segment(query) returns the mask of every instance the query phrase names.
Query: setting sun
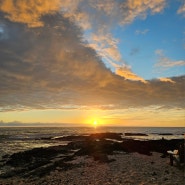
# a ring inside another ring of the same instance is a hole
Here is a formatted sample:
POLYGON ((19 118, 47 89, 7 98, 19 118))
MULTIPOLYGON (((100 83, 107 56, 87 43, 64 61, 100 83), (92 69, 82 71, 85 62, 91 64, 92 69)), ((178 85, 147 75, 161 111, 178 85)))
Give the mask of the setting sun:
POLYGON ((98 123, 97 120, 94 120, 93 125, 96 127, 98 123))

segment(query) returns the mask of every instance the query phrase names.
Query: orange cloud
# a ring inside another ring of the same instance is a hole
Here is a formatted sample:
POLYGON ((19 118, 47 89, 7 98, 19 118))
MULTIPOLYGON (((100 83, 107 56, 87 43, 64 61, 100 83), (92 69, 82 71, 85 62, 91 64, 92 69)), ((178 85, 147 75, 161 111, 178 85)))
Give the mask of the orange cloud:
POLYGON ((43 26, 43 23, 41 19, 40 19, 43 15, 48 14, 52 14, 60 10, 61 1, 59 0, 24 0, 2 0, 4 1, 0 1, 0 11, 4 12, 9 20, 16 22, 24 23, 28 25, 30 27, 38 27, 43 26))
POLYGON ((123 67, 118 67, 116 70, 116 74, 130 80, 136 81, 140 81, 144 83, 149 83, 147 81, 135 74, 130 70, 131 69, 125 66, 123 67))
POLYGON ((122 24, 126 24, 130 23, 137 17, 145 18, 147 16, 148 10, 153 14, 161 12, 165 8, 166 4, 166 0, 154 0, 156 1, 150 0, 128 0, 124 2, 123 1, 122 8, 122 12, 124 16, 122 21, 122 24))

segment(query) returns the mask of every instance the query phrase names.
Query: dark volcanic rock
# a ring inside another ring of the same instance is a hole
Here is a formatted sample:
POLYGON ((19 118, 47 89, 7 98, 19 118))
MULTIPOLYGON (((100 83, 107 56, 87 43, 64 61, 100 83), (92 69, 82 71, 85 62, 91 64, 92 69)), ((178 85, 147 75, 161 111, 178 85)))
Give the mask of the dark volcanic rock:
POLYGON ((126 140, 128 141, 124 141, 122 144, 122 148, 126 151, 129 152, 136 152, 147 155, 151 155, 150 147, 148 143, 144 141, 130 140, 126 140))
POLYGON ((93 155, 95 153, 101 153, 108 154, 112 154, 113 150, 113 146, 114 142, 112 141, 108 141, 104 139, 98 141, 94 140, 88 140, 85 142, 84 142, 79 151, 76 152, 76 155, 93 155))
POLYGON ((149 136, 147 134, 141 133, 125 133, 125 136, 149 136))
POLYGON ((40 164, 44 163, 50 159, 53 158, 60 153, 64 154, 69 153, 69 151, 67 147, 60 145, 62 146, 58 145, 60 146, 53 146, 46 148, 36 148, 29 150, 12 154, 9 158, 9 159, 6 163, 7 165, 16 166, 16 167, 20 166, 24 166, 29 165, 32 163, 37 163, 35 164, 42 163, 40 164))
POLYGON ((7 173, 0 175, 1 178, 6 178, 12 176, 18 175, 27 177, 32 175, 38 176, 42 176, 47 174, 54 170, 58 167, 62 170, 67 170, 71 168, 75 167, 75 165, 69 162, 76 156, 82 155, 87 155, 91 156, 96 160, 102 162, 110 162, 108 155, 114 154, 112 153, 116 151, 132 152, 136 152, 147 155, 151 155, 153 151, 162 153, 165 157, 167 154, 167 150, 173 150, 178 148, 179 144, 184 142, 183 139, 164 140, 166 139, 158 140, 141 141, 130 139, 121 139, 121 134, 113 133, 101 133, 99 134, 93 134, 89 136, 73 138, 75 141, 70 142, 65 146, 60 145, 58 146, 53 146, 46 148, 37 148, 23 152, 19 152, 9 156, 5 156, 3 159, 3 164, 0 166, 3 168, 9 166, 11 170, 7 171, 7 173), (112 140, 107 140, 107 138, 110 139, 112 140))
POLYGON ((108 133, 101 133, 91 134, 90 137, 92 139, 104 139, 108 138, 109 139, 122 140, 122 136, 121 138, 122 134, 123 133, 112 133, 106 132, 108 133))
POLYGON ((109 162, 108 156, 104 153, 94 153, 93 156, 94 160, 97 161, 104 163, 109 162))
POLYGON ((157 135, 174 135, 171 133, 160 133, 157 135))
POLYGON ((89 138, 89 136, 77 135, 71 135, 73 136, 68 136, 60 137, 52 138, 56 140, 67 141, 74 141, 87 140, 85 139, 89 138))
POLYGON ((90 136, 84 135, 74 135, 70 136, 58 137, 54 138, 55 140, 70 141, 83 141, 89 139, 104 139, 106 138, 111 139, 122 140, 122 136, 121 138, 122 133, 113 133, 107 132, 105 133, 97 133, 89 135, 90 136))
POLYGON ((164 139, 160 140, 155 140, 141 141, 129 139, 125 139, 122 144, 123 149, 129 152, 137 152, 143 154, 150 155, 152 151, 153 152, 157 152, 162 153, 166 155, 168 150, 172 150, 177 149, 180 143, 183 143, 183 139, 179 139, 165 140, 164 139))

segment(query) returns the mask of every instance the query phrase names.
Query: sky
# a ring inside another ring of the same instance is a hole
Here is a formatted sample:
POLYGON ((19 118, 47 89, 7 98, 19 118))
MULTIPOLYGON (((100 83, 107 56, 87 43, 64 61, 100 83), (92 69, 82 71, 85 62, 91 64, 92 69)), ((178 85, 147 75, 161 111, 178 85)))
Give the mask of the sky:
POLYGON ((36 125, 83 126, 92 126, 95 121, 100 126, 168 126, 172 127, 179 126, 184 127, 185 119, 185 90, 185 2, 181 0, 75 0, 0 0, 0 126, 13 126, 22 125, 26 126, 31 123, 36 125))

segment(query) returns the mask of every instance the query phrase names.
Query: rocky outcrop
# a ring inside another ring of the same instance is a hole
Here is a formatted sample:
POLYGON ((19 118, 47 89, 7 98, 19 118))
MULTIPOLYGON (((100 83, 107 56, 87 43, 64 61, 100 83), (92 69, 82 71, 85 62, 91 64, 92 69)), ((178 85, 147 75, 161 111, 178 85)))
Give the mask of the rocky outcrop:
POLYGON ((123 152, 125 153, 136 152, 147 155, 152 155, 152 152, 161 152, 164 156, 167 155, 167 150, 172 150, 177 149, 179 143, 183 142, 183 140, 178 139, 170 140, 158 140, 142 141, 130 139, 122 139, 121 134, 115 133, 99 133, 83 137, 77 137, 76 140, 73 136, 71 142, 64 146, 63 145, 53 146, 45 148, 35 148, 31 150, 16 153, 10 156, 6 155, 1 163, 2 169, 8 169, 1 173, 0 176, 1 178, 5 178, 17 175, 26 176, 34 175, 38 176, 42 176, 47 174, 59 167, 63 170, 67 170, 76 166, 70 162, 77 156, 82 156, 86 155, 91 156, 94 160, 105 163, 106 162, 111 162, 108 156, 116 152, 123 152))
POLYGON ((147 134, 141 133, 125 133, 125 136, 149 136, 147 134))

